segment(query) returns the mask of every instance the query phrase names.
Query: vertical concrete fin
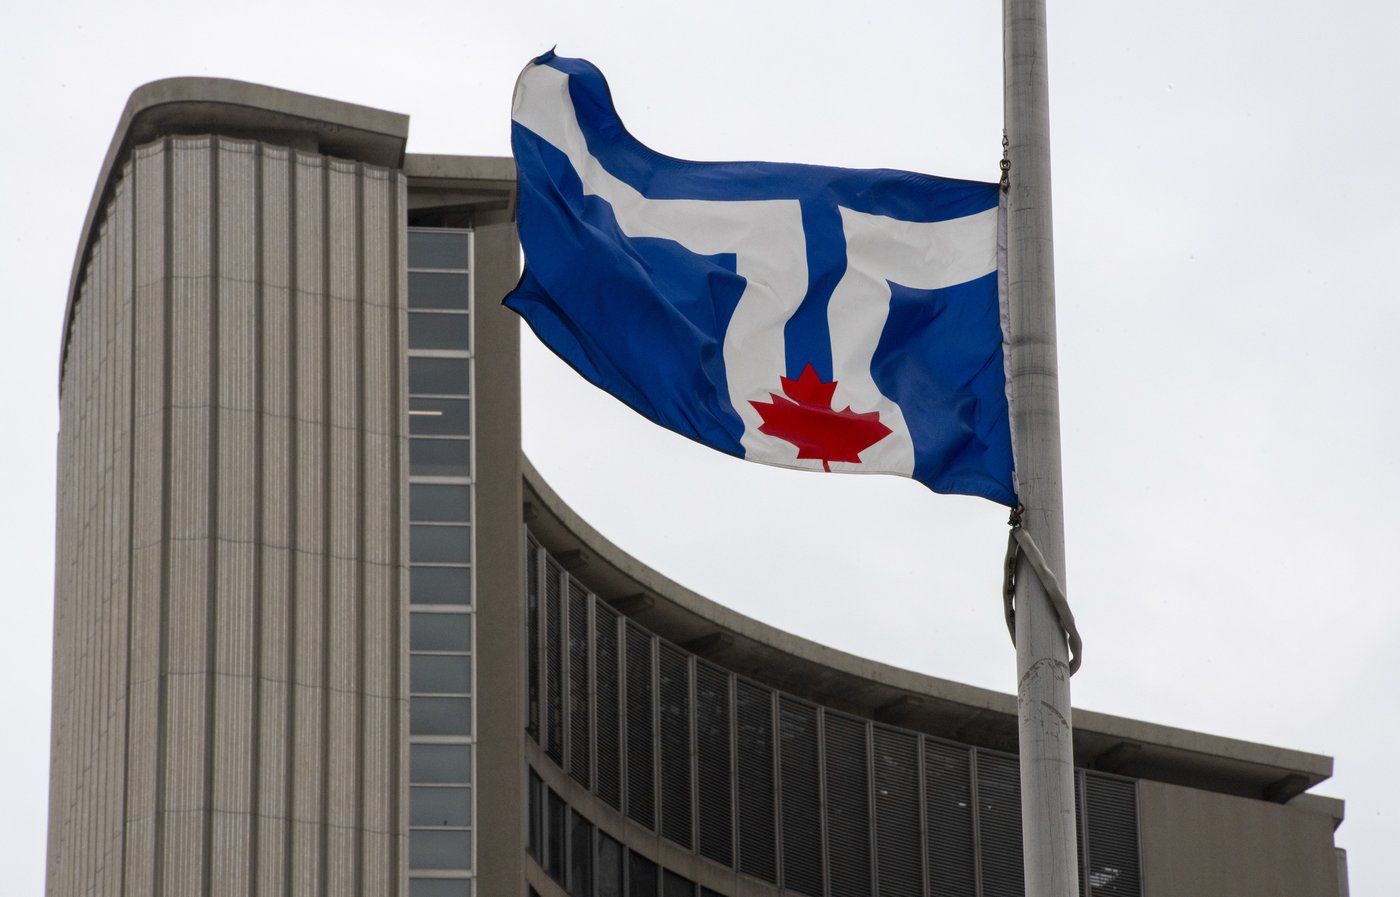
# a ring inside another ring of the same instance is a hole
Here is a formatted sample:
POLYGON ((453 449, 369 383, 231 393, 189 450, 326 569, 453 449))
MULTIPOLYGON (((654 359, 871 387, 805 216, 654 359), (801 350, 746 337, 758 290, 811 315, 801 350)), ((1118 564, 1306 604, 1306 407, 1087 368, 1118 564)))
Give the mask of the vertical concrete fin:
POLYGON ((64 894, 87 887, 119 892, 125 855, 129 676, 128 672, 132 542, 132 259, 133 173, 128 163, 96 230, 96 242, 78 292, 88 311, 74 326, 72 347, 83 355, 68 368, 72 389, 61 396, 58 460, 65 475, 58 490, 58 564, 55 580, 55 653, 51 739, 51 820, 47 859, 47 893, 64 894))
POLYGON ((240 139, 181 135, 136 148, 116 185, 86 265, 61 391, 51 803, 47 893, 55 897, 100 892, 136 897, 185 895, 400 894, 403 850, 402 743, 406 701, 400 658, 403 627, 401 325, 404 179, 396 172, 240 139))
MULTIPOLYGON (((519 318, 499 303, 519 278, 519 247, 512 224, 478 227, 474 233, 475 344, 492 347, 489 353, 478 353, 474 367, 474 398, 477 420, 491 420, 493 426, 476 431, 476 502, 478 520, 519 520, 522 505, 520 452, 509 447, 519 443, 519 318)), ((518 759, 525 750, 526 718, 518 695, 524 693, 525 651, 523 637, 480 639, 476 643, 478 668, 493 671, 491 686, 477 695, 478 745, 476 754, 477 814, 481 820, 518 812, 524 786, 518 759)), ((524 539, 519 526, 481 527, 476 534, 477 592, 492 598, 477 604, 478 632, 519 632, 524 620, 524 539)), ((511 890, 523 876, 525 851, 519 826, 486 826, 477 827, 478 887, 483 894, 511 890)))

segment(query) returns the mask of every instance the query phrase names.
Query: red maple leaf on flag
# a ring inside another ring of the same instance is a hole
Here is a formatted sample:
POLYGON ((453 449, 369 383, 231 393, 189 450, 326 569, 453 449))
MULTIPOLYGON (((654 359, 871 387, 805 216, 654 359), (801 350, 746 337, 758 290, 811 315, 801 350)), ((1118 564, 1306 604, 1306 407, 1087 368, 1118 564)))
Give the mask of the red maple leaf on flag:
POLYGON ((849 405, 842 411, 833 410, 832 399, 838 381, 824 382, 809 362, 796 380, 780 376, 782 390, 786 398, 770 392, 771 402, 750 401, 764 422, 759 431, 787 441, 798 447, 798 459, 819 459, 828 473, 832 461, 860 463, 859 453, 893 432, 879 420, 879 412, 853 412, 849 405))

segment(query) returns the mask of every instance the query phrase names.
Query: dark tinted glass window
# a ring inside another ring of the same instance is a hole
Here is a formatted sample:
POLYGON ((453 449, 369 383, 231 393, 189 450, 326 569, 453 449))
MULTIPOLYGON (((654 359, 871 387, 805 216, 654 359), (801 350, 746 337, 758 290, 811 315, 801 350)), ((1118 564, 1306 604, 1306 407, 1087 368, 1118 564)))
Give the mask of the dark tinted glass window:
POLYGON ((409 887, 409 897, 472 897, 472 879, 427 879, 415 878, 410 880, 409 887))
POLYGON ((467 269, 469 256, 469 235, 464 232, 424 231, 410 231, 408 235, 408 266, 412 268, 467 269))
POLYGON ((410 392, 416 394, 468 395, 470 386, 470 360, 458 358, 412 357, 409 360, 409 380, 410 392))
POLYGON ((471 690, 471 678, 470 657, 463 655, 415 655, 410 657, 410 690, 417 694, 468 694, 471 690))
POLYGON ((657 865, 639 854, 629 852, 629 880, 628 897, 657 897, 658 893, 659 878, 657 865))
POLYGON ((410 559, 412 563, 465 563, 470 557, 470 527, 451 525, 412 525, 410 529, 410 559))
POLYGON ((471 825, 471 790, 464 787, 412 787, 410 795, 410 826, 462 827, 471 825))
POLYGON ((623 851, 620 843, 600 832, 597 839, 597 885, 597 897, 625 897, 623 890, 623 851))
POLYGON ((411 744, 410 749, 410 781, 417 783, 468 783, 472 749, 470 745, 444 744, 411 744))
POLYGON ((569 894, 573 897, 592 897, 593 826, 581 816, 571 811, 569 815, 569 894))
POLYGON ((539 864, 543 864, 543 809, 542 804, 543 784, 537 773, 531 768, 528 781, 528 812, 527 853, 539 864))
POLYGON ((412 697, 410 701, 410 732, 414 735, 470 735, 470 698, 456 698, 434 697, 412 697))
POLYGON ((409 307, 415 309, 435 308, 468 310, 470 297, 469 276, 464 272, 418 272, 411 271, 408 276, 409 280, 409 307))
POLYGON ((408 315, 409 329, 409 347, 416 349, 427 349, 468 351, 470 347, 470 317, 465 314, 459 314, 428 312, 412 312, 408 315))
POLYGON ((565 824, 566 804, 553 790, 547 790, 545 826, 545 869, 550 876, 562 884, 564 880, 565 824))
POLYGON ((469 832, 456 831, 412 830, 409 836, 409 868, 425 870, 461 868, 469 867, 470 862, 471 841, 469 832))
POLYGON ((470 232, 412 228, 407 235, 406 315, 407 381, 399 387, 408 402, 405 425, 410 438, 407 448, 409 541, 403 562, 409 564, 408 706, 412 775, 407 810, 412 837, 406 866, 435 872, 410 877, 409 897, 471 897, 477 890, 473 879, 462 877, 473 868, 473 754, 467 745, 419 744, 423 741, 455 741, 473 735, 474 679, 471 564, 473 551, 470 486, 463 483, 471 474, 471 359, 471 317, 470 232), (423 482, 451 478, 460 483, 423 482))
POLYGON ((410 570, 410 588, 411 602, 415 604, 449 604, 454 605, 471 603, 471 593, 470 570, 462 568, 435 568, 415 567, 410 570))
POLYGON ((433 439, 415 438, 410 440, 410 475, 421 476, 464 477, 470 476, 470 441, 465 439, 433 439))
POLYGON ((414 435, 458 435, 465 436, 470 434, 470 399, 424 398, 410 398, 410 433, 414 435))
POLYGON ((682 876, 670 871, 665 871, 664 880, 663 897, 695 897, 695 884, 682 876))
POLYGON ((456 613, 444 614, 415 612, 410 615, 410 646, 412 650, 425 651, 458 651, 465 652, 470 650, 471 615, 456 613))
POLYGON ((410 519, 414 521, 443 522, 464 522, 470 519, 469 487, 464 485, 412 484, 410 488, 410 519))

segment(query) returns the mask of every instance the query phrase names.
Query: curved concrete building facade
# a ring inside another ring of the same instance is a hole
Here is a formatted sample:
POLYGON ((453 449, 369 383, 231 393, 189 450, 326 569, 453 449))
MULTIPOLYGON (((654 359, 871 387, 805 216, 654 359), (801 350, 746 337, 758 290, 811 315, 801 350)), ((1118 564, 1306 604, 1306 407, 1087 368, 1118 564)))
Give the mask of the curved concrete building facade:
MULTIPOLYGON (((903 671, 793 637, 687 590, 619 550, 577 516, 520 455, 519 324, 498 302, 519 276, 511 160, 407 154, 407 117, 231 80, 170 79, 138 89, 122 116, 93 196, 70 287, 60 388, 59 511, 48 883, 49 895, 407 895, 411 897, 686 897, 799 894, 814 897, 1010 897, 1022 894, 1014 697, 903 671)), ((1308 793, 1331 774, 1332 759, 1076 710, 1081 892, 1087 895, 1345 895, 1345 862, 1332 843, 1342 802, 1308 793)))

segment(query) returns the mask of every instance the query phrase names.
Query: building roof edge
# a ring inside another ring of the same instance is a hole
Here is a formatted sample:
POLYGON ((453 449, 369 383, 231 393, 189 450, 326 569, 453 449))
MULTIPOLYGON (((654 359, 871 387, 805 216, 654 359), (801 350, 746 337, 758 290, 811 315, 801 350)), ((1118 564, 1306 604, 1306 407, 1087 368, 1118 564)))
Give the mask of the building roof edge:
POLYGON ((214 133, 258 139, 262 136, 295 134, 316 140, 321 152, 394 169, 402 165, 410 122, 407 115, 238 80, 206 77, 174 77, 145 83, 132 92, 121 114, 96 181, 75 254, 67 296, 60 354, 60 390, 75 306, 98 223, 123 163, 133 147, 173 133, 214 133))
MULTIPOLYGON (((596 580, 612 588, 613 595, 600 595, 662 636, 716 660, 775 687, 795 692, 792 683, 812 683, 813 699, 825 700, 834 695, 848 697, 874 718, 988 747, 1014 751, 1017 716, 1015 696, 891 666, 810 641, 736 612, 673 581, 626 552, 587 523, 549 485, 527 457, 522 459, 527 502, 537 502, 530 526, 552 551, 564 553, 572 564, 589 568, 583 578, 597 591, 596 580), (954 725, 955 731, 932 731, 954 725)), ((1332 757, 1204 733, 1075 708, 1075 762, 1092 768, 1284 803, 1332 776, 1332 757)))

